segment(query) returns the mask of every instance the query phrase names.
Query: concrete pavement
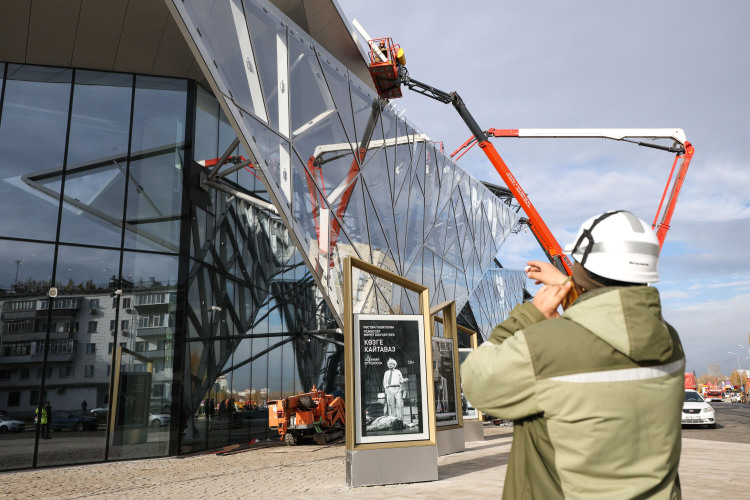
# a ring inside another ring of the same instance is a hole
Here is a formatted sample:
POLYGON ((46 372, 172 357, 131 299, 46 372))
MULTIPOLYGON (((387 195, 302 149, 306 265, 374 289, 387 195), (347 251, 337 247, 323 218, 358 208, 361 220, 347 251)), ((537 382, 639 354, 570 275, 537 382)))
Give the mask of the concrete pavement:
MULTIPOLYGON (((434 482, 349 489, 345 487, 344 457, 345 449, 342 443, 325 446, 287 447, 265 442, 246 452, 225 456, 204 453, 185 456, 5 473, 0 475, 0 497, 11 499, 26 499, 40 496, 65 499, 84 498, 116 499, 142 497, 163 499, 208 498, 264 498, 275 496, 286 498, 314 499, 331 497, 371 499, 442 498, 458 499, 473 496, 488 498, 500 498, 512 439, 512 428, 485 426, 485 441, 469 443, 465 452, 439 457, 439 480, 434 482)), ((684 498, 702 498, 741 499, 750 498, 750 483, 746 472, 750 463, 750 444, 732 443, 684 438, 680 472, 684 498)))

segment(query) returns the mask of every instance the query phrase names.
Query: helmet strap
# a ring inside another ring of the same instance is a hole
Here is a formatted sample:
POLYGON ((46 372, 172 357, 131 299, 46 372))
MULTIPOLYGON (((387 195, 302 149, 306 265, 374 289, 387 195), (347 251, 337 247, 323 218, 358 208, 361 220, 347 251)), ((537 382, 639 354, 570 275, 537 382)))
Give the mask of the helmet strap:
POLYGON ((622 210, 617 210, 619 211, 607 212, 596 218, 589 228, 583 229, 581 235, 576 242, 571 255, 575 254, 584 239, 588 239, 588 243, 583 252, 583 255, 580 262, 581 265, 585 265, 588 256, 595 243, 592 233, 593 229, 601 222, 612 215, 623 212, 622 210))

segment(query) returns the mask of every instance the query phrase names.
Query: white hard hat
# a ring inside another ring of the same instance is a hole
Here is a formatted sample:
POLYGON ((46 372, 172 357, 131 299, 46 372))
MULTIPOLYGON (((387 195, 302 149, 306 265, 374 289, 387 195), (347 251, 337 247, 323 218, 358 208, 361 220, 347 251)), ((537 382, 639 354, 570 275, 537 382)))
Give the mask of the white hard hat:
POLYGON ((569 254, 587 270, 597 275, 608 279, 630 283, 656 283, 659 279, 657 269, 660 250, 658 239, 649 224, 627 211, 606 212, 591 218, 582 224, 574 242, 565 246, 563 252, 569 254))

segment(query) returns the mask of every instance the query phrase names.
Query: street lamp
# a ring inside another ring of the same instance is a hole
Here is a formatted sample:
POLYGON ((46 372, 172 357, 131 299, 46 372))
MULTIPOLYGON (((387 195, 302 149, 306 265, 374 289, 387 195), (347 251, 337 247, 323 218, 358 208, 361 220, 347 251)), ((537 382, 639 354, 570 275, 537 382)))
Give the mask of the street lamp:
POLYGON ((741 367, 740 364, 739 355, 738 353, 732 352, 730 350, 729 354, 733 354, 737 357, 738 365, 738 371, 742 372, 741 371, 741 367))
POLYGON ((730 350, 729 354, 733 354, 737 357, 738 365, 738 372, 741 389, 743 389, 742 378, 742 370, 740 365, 739 354, 734 352, 731 352, 730 350))

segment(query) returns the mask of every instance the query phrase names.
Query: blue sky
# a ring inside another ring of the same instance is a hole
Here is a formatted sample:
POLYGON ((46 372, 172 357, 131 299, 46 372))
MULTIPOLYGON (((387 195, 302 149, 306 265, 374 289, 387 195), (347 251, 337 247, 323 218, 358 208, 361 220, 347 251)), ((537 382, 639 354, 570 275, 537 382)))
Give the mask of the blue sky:
MULTIPOLYGON (((683 187, 661 257, 659 283, 665 318, 678 329, 687 353, 687 369, 703 375, 708 364, 719 364, 726 375, 737 368, 737 352, 742 369, 750 369, 748 345, 750 300, 750 172, 744 140, 750 135, 748 80, 750 76, 750 33, 746 28, 750 5, 746 0, 705 1, 685 0, 598 2, 594 0, 482 1, 416 0, 409 2, 389 0, 338 0, 348 20, 357 19, 373 38, 389 36, 405 50, 410 76, 446 91, 457 90, 482 128, 682 128, 696 151, 683 187)), ((571 240, 583 219, 611 209, 629 209, 648 222, 653 221, 673 161, 672 154, 619 142, 601 140, 495 139, 494 144, 562 246, 571 240)), ((409 92, 396 106, 431 139, 444 142, 447 153, 456 149, 471 134, 452 107, 409 92)), ((528 259, 545 259, 531 233, 509 236, 499 256, 505 267, 522 268, 528 259)), ((499 176, 477 147, 457 162, 478 179, 503 184, 499 176)))

